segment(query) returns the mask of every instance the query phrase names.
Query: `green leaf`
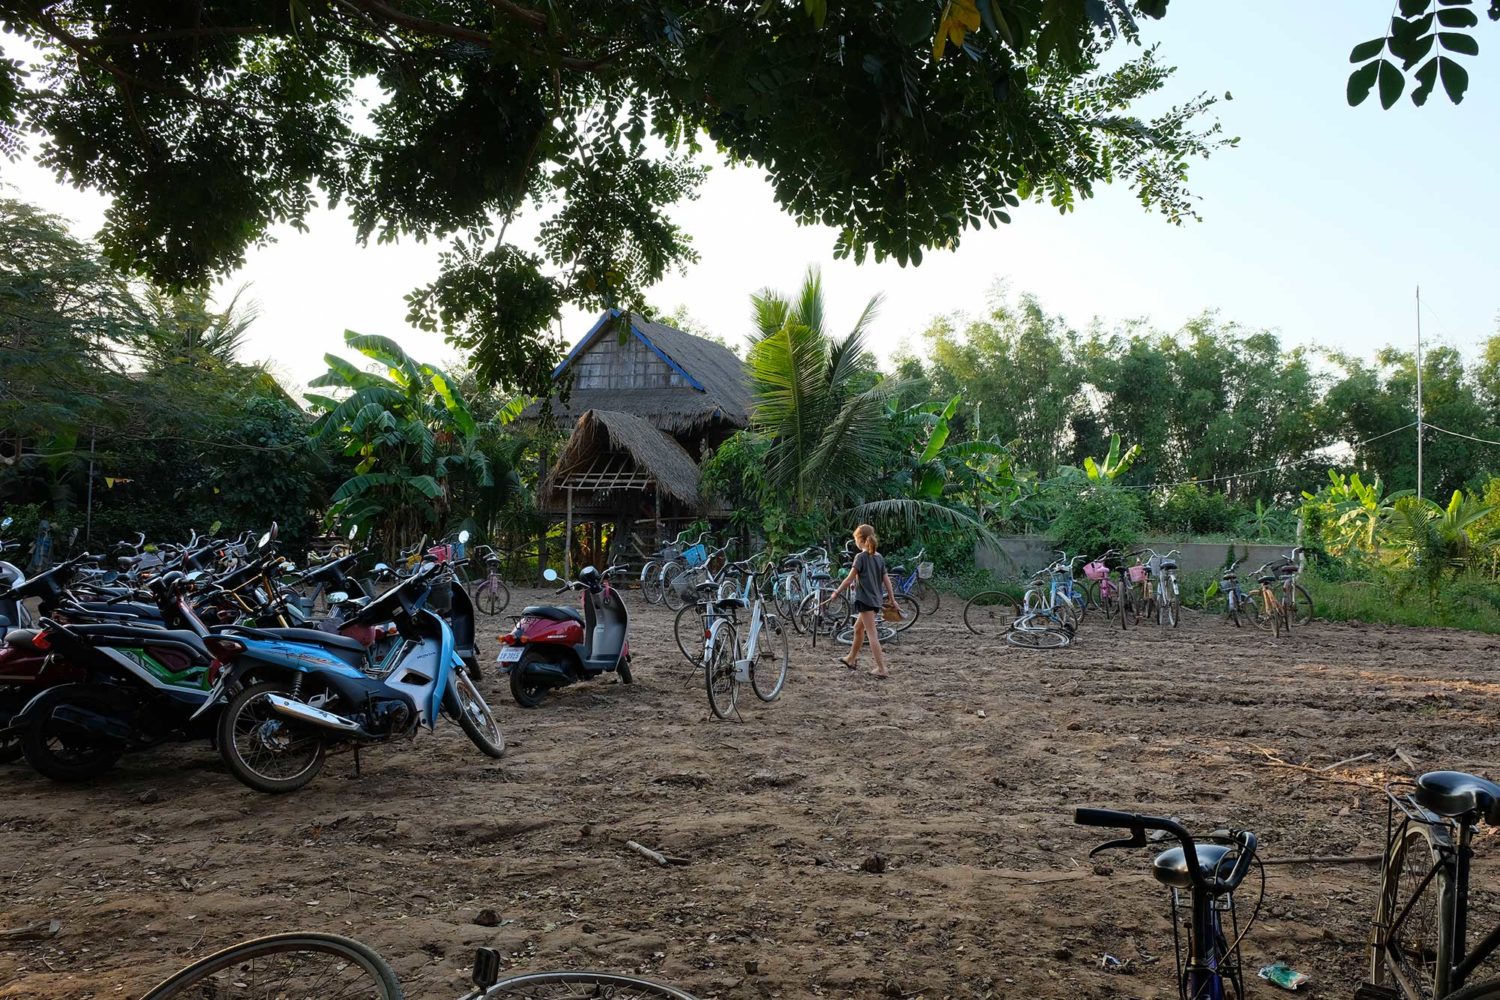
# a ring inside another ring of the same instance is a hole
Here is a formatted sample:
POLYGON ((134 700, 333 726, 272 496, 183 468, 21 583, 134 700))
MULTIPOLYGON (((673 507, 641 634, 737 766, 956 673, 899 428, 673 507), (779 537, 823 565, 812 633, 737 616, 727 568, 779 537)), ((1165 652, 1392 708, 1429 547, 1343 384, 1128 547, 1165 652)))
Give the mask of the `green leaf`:
POLYGON ((1416 106, 1424 106, 1436 84, 1439 60, 1434 58, 1429 60, 1418 69, 1414 75, 1418 85, 1411 93, 1411 99, 1416 106))
POLYGON ((438 483, 435 478, 429 475, 422 475, 408 479, 405 485, 418 491, 430 499, 436 499, 442 496, 442 488, 438 483))
POLYGON ((804 0, 805 10, 813 21, 816 28, 821 29, 825 23, 827 12, 827 0, 804 0))
POLYGON ((1405 19, 1412 19, 1424 13, 1430 5, 1430 0, 1399 0, 1398 8, 1401 17, 1405 19))
POLYGON ((1476 26, 1479 18, 1470 10, 1463 8, 1446 8, 1437 11, 1437 21, 1441 26, 1451 28, 1464 28, 1476 26))
POLYGON ((950 434, 950 426, 949 422, 957 410, 961 399, 960 395, 955 395, 943 409, 919 460, 919 464, 925 464, 934 461, 944 446, 950 434))
POLYGON ((1349 62, 1354 63, 1364 63, 1378 56, 1385 45, 1386 39, 1381 37, 1358 44, 1351 50, 1349 62))
POLYGON ((1350 74, 1347 87, 1347 101, 1350 106, 1357 106, 1363 103, 1368 97, 1375 83, 1380 63, 1379 61, 1373 61, 1361 67, 1350 74))
POLYGON ((933 12, 926 3, 909 2, 902 9, 895 22, 895 30, 897 38, 908 47, 914 47, 931 38, 934 30, 933 12))
POLYGON ((1471 36, 1461 32, 1439 32, 1437 36, 1442 47, 1450 51, 1472 56, 1477 55, 1479 51, 1478 42, 1471 36))
POLYGON ((1405 77, 1397 66, 1388 60, 1382 59, 1377 63, 1378 69, 1378 84, 1380 100, 1383 109, 1389 110, 1401 96, 1405 85, 1405 77))
POLYGON ((1446 93, 1454 104, 1461 103, 1468 86, 1469 78, 1466 69, 1456 61, 1448 58, 1438 57, 1440 79, 1446 93))

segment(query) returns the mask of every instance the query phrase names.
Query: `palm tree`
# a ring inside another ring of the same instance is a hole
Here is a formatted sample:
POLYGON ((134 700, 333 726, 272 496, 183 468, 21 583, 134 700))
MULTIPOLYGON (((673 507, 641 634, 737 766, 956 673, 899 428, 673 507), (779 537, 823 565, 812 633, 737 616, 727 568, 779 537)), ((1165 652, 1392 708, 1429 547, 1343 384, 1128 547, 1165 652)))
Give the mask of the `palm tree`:
POLYGON ((158 369, 172 365, 188 364, 201 369, 225 370, 239 364, 238 356, 244 347, 248 329, 260 317, 259 305, 253 302, 240 302, 249 286, 241 284, 223 310, 214 310, 209 290, 203 288, 170 293, 152 287, 147 290, 142 303, 139 330, 133 344, 150 368, 158 369))
POLYGON ((1435 594, 1444 569, 1450 569, 1456 576, 1467 564, 1468 558, 1475 545, 1470 529, 1494 509, 1476 498, 1466 496, 1462 491, 1455 491, 1446 507, 1428 498, 1403 496, 1394 503, 1388 529, 1394 538, 1406 547, 1412 564, 1426 581, 1430 592, 1435 594))
POLYGON ((357 460, 352 475, 335 491, 330 518, 377 529, 385 541, 388 556, 411 544, 423 533, 442 528, 449 505, 449 479, 463 473, 486 489, 493 484, 489 461, 481 447, 479 429, 462 398, 444 371, 414 360, 390 338, 345 332, 347 345, 386 367, 383 374, 366 371, 337 355, 324 355, 330 370, 309 385, 344 390, 341 399, 312 393, 305 395, 319 416, 313 428, 314 439, 338 441, 345 455, 357 460))
POLYGON ((861 497, 879 471, 889 437, 885 403, 900 387, 880 375, 865 345, 866 333, 879 308, 879 296, 871 298, 851 330, 839 339, 826 333, 821 276, 810 268, 794 301, 768 289, 752 296, 754 326, 747 360, 755 403, 754 426, 773 441, 767 471, 768 482, 779 494, 788 497, 796 514, 861 497))

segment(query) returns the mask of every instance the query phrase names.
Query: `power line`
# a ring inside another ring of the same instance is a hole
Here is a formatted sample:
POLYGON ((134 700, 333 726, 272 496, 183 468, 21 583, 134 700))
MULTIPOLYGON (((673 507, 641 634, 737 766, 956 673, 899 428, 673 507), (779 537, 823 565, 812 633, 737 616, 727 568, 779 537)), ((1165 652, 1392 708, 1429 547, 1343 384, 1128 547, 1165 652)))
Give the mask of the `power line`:
POLYGON ((1423 425, 1425 428, 1432 429, 1451 436, 1468 440, 1478 443, 1496 446, 1500 446, 1500 441, 1482 438, 1467 434, 1451 431, 1430 422, 1424 421, 1423 425))
MULTIPOLYGON (((1200 485, 1232 481, 1297 467, 1321 460, 1318 455, 1310 455, 1303 458, 1285 461, 1272 466, 1240 473, 1167 483, 1158 483, 1143 485, 1124 485, 1123 488, 1142 490, 1169 489, 1186 485, 1200 485)), ((1417 426, 1417 420, 1404 425, 1371 437, 1348 443, 1352 450, 1417 426)), ((1435 427, 1428 422, 1425 427, 1435 427)))

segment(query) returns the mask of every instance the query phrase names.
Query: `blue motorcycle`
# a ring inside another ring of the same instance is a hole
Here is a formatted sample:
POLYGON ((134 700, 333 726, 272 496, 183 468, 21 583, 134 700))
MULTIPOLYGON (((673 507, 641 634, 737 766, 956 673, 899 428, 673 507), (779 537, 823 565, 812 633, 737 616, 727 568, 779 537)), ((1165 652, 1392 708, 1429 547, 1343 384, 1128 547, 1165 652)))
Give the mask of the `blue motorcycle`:
POLYGON ((370 646, 342 635, 301 629, 268 630, 232 625, 215 630, 219 636, 234 636, 246 648, 220 671, 201 712, 222 704, 217 727, 217 746, 231 772, 247 786, 266 793, 285 793, 304 787, 320 773, 329 750, 360 747, 413 736, 419 727, 433 730, 441 713, 455 720, 480 751, 494 759, 503 756, 504 736, 457 649, 450 625, 426 606, 434 586, 446 583, 447 571, 427 562, 410 577, 365 604, 347 622, 373 628, 393 623, 399 642, 370 646))

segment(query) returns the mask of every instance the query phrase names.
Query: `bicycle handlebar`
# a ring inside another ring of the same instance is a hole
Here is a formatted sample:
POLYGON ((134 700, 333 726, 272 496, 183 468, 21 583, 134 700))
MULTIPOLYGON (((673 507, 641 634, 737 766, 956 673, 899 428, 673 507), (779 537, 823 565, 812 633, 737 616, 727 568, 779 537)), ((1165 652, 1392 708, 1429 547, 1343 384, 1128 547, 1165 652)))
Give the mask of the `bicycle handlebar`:
POLYGON ((1176 820, 1106 809, 1078 808, 1074 810, 1075 825, 1131 830, 1132 835, 1129 839, 1110 841, 1096 847, 1090 852, 1090 856, 1109 849, 1146 846, 1145 830, 1160 830, 1177 839, 1182 847, 1188 875, 1195 888, 1215 896, 1235 889, 1247 874, 1258 847, 1256 835, 1250 831, 1229 831, 1226 836, 1240 848, 1233 867, 1227 875, 1220 875, 1217 869, 1210 875, 1205 873, 1199 862, 1194 836, 1176 820))

